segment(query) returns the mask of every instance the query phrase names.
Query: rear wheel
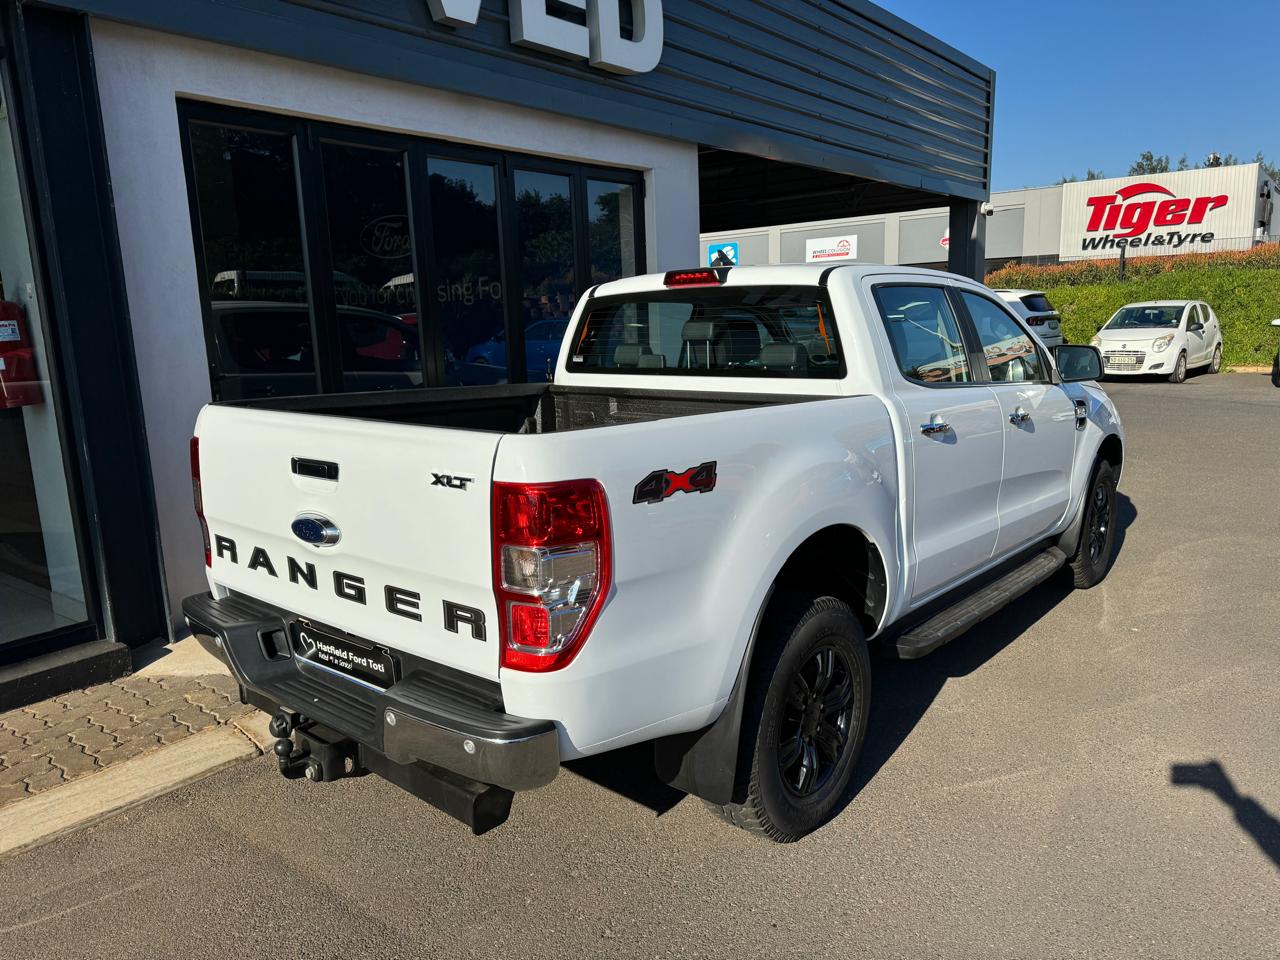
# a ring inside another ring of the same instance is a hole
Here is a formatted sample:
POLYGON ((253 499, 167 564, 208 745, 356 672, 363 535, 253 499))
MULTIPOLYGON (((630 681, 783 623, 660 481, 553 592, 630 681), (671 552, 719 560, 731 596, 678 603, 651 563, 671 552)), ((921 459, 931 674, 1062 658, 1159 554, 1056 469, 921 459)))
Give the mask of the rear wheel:
POLYGON ((1087 500, 1084 506, 1085 514, 1077 548, 1069 563, 1073 584, 1077 589, 1088 589, 1102 581, 1109 570, 1115 548, 1116 496, 1115 471, 1109 462, 1100 460, 1095 468, 1087 500))
POLYGON ((743 829, 778 842, 794 842, 825 823, 845 793, 865 736, 871 679, 867 645, 860 624, 849 606, 835 597, 776 596, 767 615, 752 675, 744 710, 742 736, 751 749, 749 782, 745 802, 707 806, 723 819, 743 829))
POLYGON ((1185 352, 1181 352, 1179 356, 1173 371, 1168 377, 1169 382, 1179 384, 1184 382, 1186 378, 1187 368, 1187 360, 1185 352))
POLYGON ((1209 367, 1209 374, 1217 374, 1221 371, 1222 349, 1221 344, 1215 348, 1209 367))

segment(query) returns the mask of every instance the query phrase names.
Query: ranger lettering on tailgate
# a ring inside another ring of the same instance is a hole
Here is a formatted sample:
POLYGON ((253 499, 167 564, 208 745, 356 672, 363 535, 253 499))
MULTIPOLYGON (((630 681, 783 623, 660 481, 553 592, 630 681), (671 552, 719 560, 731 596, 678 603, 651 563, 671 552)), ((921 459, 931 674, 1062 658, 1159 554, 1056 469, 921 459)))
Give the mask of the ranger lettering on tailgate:
MULTIPOLYGON (((487 641, 486 618, 484 612, 478 609, 442 599, 442 624, 447 631, 460 635, 460 627, 465 626, 474 640, 487 641)), ((382 592, 385 608, 390 614, 421 622, 421 593, 397 586, 385 585, 382 592)), ((367 606, 368 590, 364 578, 335 569, 331 576, 334 594, 340 598, 367 606)), ((319 590, 319 575, 315 564, 286 556, 286 575, 290 583, 304 585, 313 590, 319 590)), ((277 567, 264 547, 253 546, 246 569, 260 571, 273 578, 279 578, 277 567)), ((219 535, 213 537, 215 557, 239 565, 238 548, 234 539, 219 535)))

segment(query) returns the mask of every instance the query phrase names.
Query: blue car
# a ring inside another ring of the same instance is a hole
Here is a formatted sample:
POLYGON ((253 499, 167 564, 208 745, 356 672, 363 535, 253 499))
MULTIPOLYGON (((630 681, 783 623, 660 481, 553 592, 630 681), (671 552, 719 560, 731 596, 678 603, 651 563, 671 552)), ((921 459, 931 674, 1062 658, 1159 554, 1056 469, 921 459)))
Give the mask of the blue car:
MULTIPOLYGON (((529 379, 535 381, 545 378, 554 364, 569 323, 568 319, 548 319, 531 324, 525 330, 526 365, 529 379)), ((467 363, 484 364, 506 368, 507 362, 507 350, 504 337, 500 335, 469 349, 466 358, 467 363)))

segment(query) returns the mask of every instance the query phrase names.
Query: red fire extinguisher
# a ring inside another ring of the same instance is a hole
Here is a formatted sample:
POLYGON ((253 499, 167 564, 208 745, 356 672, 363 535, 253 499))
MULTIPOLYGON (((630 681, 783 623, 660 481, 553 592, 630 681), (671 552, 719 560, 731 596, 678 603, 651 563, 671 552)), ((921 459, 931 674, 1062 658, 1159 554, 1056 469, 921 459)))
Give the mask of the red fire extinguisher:
POLYGON ((21 304, 4 300, 3 284, 0 280, 0 410, 43 403, 43 394, 37 373, 34 349, 28 334, 25 312, 21 304))

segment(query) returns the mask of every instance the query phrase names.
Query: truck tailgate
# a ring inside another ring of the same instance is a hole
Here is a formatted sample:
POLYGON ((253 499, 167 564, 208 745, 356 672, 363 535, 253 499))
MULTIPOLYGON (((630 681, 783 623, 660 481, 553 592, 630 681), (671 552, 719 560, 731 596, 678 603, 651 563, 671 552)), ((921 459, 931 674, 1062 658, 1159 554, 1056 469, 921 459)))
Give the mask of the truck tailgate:
POLYGON ((213 545, 212 580, 219 585, 275 605, 367 641, 491 679, 498 677, 499 650, 490 543, 491 476, 500 434, 317 415, 214 406, 204 408, 197 425, 204 513, 213 545), (306 513, 331 521, 341 535, 333 545, 311 546, 293 530, 294 521, 306 513), (336 465, 337 480, 295 473, 294 459, 336 465))

